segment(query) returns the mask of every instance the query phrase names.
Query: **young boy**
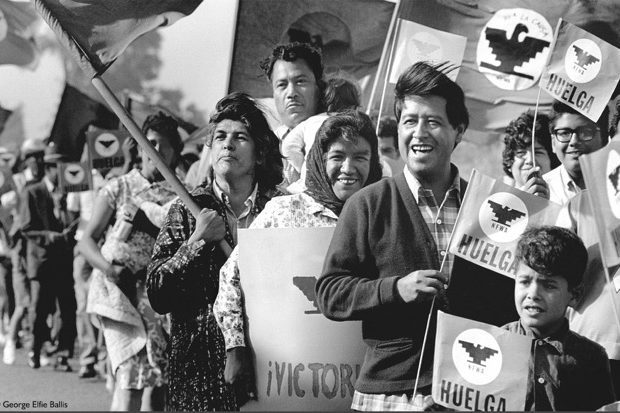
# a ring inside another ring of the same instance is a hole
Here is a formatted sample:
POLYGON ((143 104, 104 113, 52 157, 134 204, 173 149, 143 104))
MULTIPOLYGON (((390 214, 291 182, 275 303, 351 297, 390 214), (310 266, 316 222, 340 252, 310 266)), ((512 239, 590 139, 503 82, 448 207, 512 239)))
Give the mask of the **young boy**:
POLYGON ((615 400, 608 358, 602 346, 569 330, 565 314, 567 307, 575 304, 582 287, 582 278, 587 260, 587 252, 582 241, 572 231, 558 227, 544 226, 529 229, 522 235, 517 248, 518 267, 514 293, 516 309, 521 319, 503 327, 509 331, 533 337, 525 410, 594 410, 615 400))

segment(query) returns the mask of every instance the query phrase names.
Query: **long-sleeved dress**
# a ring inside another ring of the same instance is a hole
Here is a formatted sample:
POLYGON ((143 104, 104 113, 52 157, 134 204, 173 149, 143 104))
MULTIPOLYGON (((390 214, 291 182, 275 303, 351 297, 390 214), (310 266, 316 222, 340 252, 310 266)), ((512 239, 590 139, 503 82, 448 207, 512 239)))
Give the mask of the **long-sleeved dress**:
MULTIPOLYGON (((195 228, 195 219, 185 206, 179 200, 172 205, 156 243, 147 276, 147 289, 150 301, 154 309, 161 314, 171 313, 171 340, 169 366, 169 391, 167 401, 167 410, 197 411, 217 410, 222 411, 238 409, 233 391, 224 381, 225 350, 223 337, 213 314, 213 306, 218 290, 220 268, 227 259, 216 243, 195 242, 191 244, 187 242, 195 228)), ((233 247, 234 237, 227 216, 225 206, 216 196, 212 187, 197 187, 192 194, 199 206, 217 211, 226 220, 226 241, 233 247)), ((258 215, 273 194, 259 189, 250 211, 253 216, 258 215)))

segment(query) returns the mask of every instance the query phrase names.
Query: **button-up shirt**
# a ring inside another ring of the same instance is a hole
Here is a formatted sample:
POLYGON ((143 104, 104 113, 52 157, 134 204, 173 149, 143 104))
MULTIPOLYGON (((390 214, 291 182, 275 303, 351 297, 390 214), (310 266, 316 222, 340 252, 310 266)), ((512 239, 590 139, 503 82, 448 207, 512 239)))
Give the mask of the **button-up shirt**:
POLYGON ((255 186, 252 192, 244 203, 245 209, 237 216, 233 209, 228 196, 219 186, 216 180, 214 180, 213 190, 216 197, 219 200, 225 205, 226 209, 225 211, 229 226, 236 245, 237 241, 237 228, 248 228, 254 219, 258 215, 258 211, 255 208, 256 198, 258 187, 258 185, 255 186))
POLYGON ((542 176, 543 178, 549 186, 550 201, 555 202, 561 205, 565 204, 573 197, 582 190, 573 180, 564 166, 561 165, 542 176))
POLYGON ((504 326, 506 330, 533 338, 530 357, 525 410, 547 411, 572 410, 592 411, 615 400, 608 358, 603 348, 594 342, 569 330, 568 321, 565 319, 560 329, 548 337, 536 337, 530 329, 523 326, 519 320, 504 326))
POLYGON ((458 169, 453 164, 451 173, 455 176, 440 205, 439 206, 432 190, 423 188, 406 166, 404 169, 404 174, 409 187, 417 203, 421 213, 435 241, 439 256, 438 255, 439 262, 443 263, 441 272, 449 277, 451 273, 454 259, 452 255, 448 253, 448 246, 451 234, 454 227, 460 206, 460 179, 458 169))

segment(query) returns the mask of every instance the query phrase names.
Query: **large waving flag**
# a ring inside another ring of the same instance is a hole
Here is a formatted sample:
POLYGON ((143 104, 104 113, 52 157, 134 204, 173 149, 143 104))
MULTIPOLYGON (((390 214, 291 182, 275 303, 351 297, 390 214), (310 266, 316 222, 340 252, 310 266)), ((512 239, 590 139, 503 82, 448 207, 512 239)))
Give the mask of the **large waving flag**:
POLYGON ((35 0, 36 8, 54 31, 60 40, 80 61, 83 69, 93 76, 102 74, 126 48, 132 42, 140 36, 159 27, 171 24, 180 18, 191 14, 203 0, 35 0))
MULTIPOLYGON (((595 213, 593 214, 597 226, 600 243, 601 253, 604 257, 604 262, 609 268, 620 264, 620 141, 611 141, 608 145, 597 151, 580 157, 579 160, 584 178, 595 213)), ((616 290, 620 290, 620 273, 614 279, 616 290)))
POLYGON ((508 277, 515 278, 517 267, 515 252, 520 235, 530 226, 547 225, 555 225, 562 207, 543 198, 535 196, 512 187, 478 172, 474 169, 472 173, 452 235, 449 247, 449 252, 508 277))
POLYGON ((553 51, 545 72, 541 78, 540 87, 553 97, 578 111, 585 116, 596 122, 604 110, 612 95, 620 78, 620 50, 608 43, 584 30, 564 20, 560 19, 557 30, 556 39, 553 51))
POLYGON ((440 405, 462 411, 520 411, 524 410, 527 389, 531 339, 494 326, 451 315, 438 311, 437 329, 434 360, 432 394, 433 400, 440 405))
POLYGON ((0 0, 0 64, 10 64, 24 66, 28 66, 33 64, 37 61, 38 55, 38 50, 33 40, 34 30, 39 19, 31 5, 29 3, 17 2, 6 0, 0 0))
POLYGON ((435 29, 404 19, 400 19, 399 28, 397 35, 397 44, 393 62, 390 73, 389 82, 395 84, 400 74, 408 67, 414 63, 420 61, 427 61, 431 63, 440 63, 446 61, 455 66, 455 70, 451 71, 448 75, 452 80, 456 80, 465 50, 467 39, 466 37, 435 29))

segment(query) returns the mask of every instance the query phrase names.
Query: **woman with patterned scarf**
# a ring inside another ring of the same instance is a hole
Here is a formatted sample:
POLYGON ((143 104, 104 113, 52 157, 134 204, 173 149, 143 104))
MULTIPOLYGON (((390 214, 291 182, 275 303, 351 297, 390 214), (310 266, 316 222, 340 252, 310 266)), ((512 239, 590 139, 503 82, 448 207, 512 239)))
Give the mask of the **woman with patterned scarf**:
MULTIPOLYGON (((376 134, 370 118, 360 111, 349 111, 336 114, 326 120, 319 129, 307 160, 306 191, 298 194, 273 198, 249 228, 299 228, 335 226, 345 201, 358 190, 381 179, 382 174, 378 156, 378 143, 376 134)), ((244 319, 238 260, 239 256, 237 247, 233 252, 220 271, 220 286, 214 309, 218 323, 224 335, 227 354, 225 377, 228 383, 244 383, 251 390, 253 377, 245 340, 244 319)))
POLYGON ((220 268, 227 258, 218 245, 223 239, 232 248, 236 244, 237 228, 247 228, 276 192, 276 185, 282 181, 282 160, 279 150, 279 141, 270 128, 262 112, 253 99, 243 93, 232 93, 218 102, 209 122, 212 128, 205 144, 209 145, 213 175, 210 184, 204 184, 193 191, 192 196, 202 210, 196 220, 181 201, 175 202, 172 206, 156 242, 148 270, 147 281, 148 296, 155 312, 171 315, 171 343, 169 365, 169 390, 166 409, 172 411, 222 411, 237 410, 238 405, 233 388, 224 382, 225 349, 223 337, 213 315, 213 306, 218 290, 220 268))

